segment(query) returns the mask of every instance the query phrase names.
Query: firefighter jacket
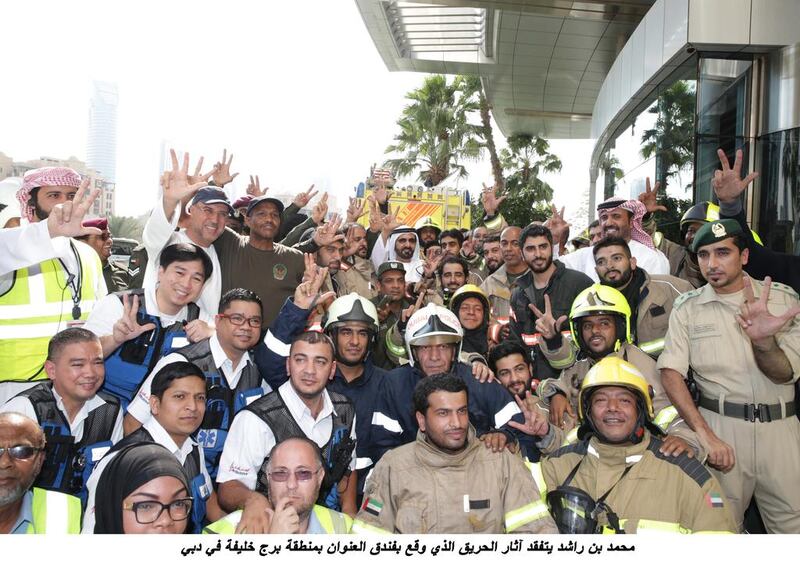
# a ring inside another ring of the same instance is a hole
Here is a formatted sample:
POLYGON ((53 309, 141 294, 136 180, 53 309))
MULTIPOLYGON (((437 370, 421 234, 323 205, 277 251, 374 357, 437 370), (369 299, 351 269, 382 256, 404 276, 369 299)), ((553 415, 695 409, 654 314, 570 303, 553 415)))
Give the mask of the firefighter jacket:
POLYGON ((430 443, 423 432, 418 432, 416 441, 389 452, 382 458, 367 482, 363 504, 353 524, 352 533, 409 533, 416 534, 439 533, 558 533, 536 486, 521 458, 505 449, 495 454, 477 439, 474 430, 470 425, 465 449, 455 454, 443 452, 430 443))
POLYGON ((736 528, 719 483, 699 460, 682 455, 675 457, 658 453, 662 442, 645 431, 642 441, 636 445, 622 446, 602 443, 594 437, 563 448, 538 463, 529 465, 543 500, 547 493, 562 485, 572 470, 580 463, 578 470, 569 485, 581 489, 597 500, 611 489, 605 502, 620 519, 620 527, 627 533, 663 532, 680 533, 735 533, 736 528), (627 466, 633 467, 623 476, 627 466))
POLYGON ((675 276, 659 275, 652 275, 645 272, 645 280, 639 292, 635 326, 630 327, 636 332, 631 336, 635 343, 643 350, 656 359, 664 348, 664 339, 668 327, 670 314, 675 300, 680 295, 693 289, 692 284, 675 276))
MULTIPOLYGON (((655 414, 654 423, 667 434, 683 438, 693 449, 700 460, 705 459, 705 452, 697 436, 678 414, 677 410, 671 403, 661 383, 660 375, 657 369, 655 360, 632 344, 624 343, 618 351, 611 353, 637 367, 652 388, 654 393, 652 400, 655 414)), ((586 375, 596 362, 593 358, 584 357, 562 372, 559 378, 542 381, 536 392, 547 407, 553 395, 560 392, 569 400, 574 413, 578 413, 578 397, 581 385, 586 375)), ((577 440, 577 420, 565 413, 563 431, 565 436, 557 435, 559 442, 555 440, 542 450, 547 453, 577 440)), ((565 338, 564 345, 571 345, 565 338)))

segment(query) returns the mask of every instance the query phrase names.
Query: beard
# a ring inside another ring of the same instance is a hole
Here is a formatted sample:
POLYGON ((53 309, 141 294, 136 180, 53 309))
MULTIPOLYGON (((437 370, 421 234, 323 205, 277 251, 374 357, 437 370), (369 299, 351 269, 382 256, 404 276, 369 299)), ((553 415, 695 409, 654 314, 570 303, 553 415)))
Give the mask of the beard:
POLYGON ((532 271, 537 274, 545 272, 549 269, 553 262, 552 254, 545 262, 544 266, 540 267, 536 267, 533 262, 528 264, 532 271))
POLYGON ((406 247, 396 250, 397 257, 403 260, 409 260, 413 257, 414 251, 414 247, 407 248, 406 247))
POLYGON ((621 276, 616 280, 603 280, 603 284, 618 289, 628 284, 631 280, 634 270, 630 269, 624 273, 618 270, 610 270, 606 273, 606 277, 611 271, 617 271, 621 276))

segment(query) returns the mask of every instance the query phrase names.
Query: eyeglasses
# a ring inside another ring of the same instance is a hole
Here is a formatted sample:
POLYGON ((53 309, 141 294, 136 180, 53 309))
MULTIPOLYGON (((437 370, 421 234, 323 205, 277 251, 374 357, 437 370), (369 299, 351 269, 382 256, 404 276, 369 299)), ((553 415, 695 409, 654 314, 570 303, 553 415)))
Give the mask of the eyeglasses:
MULTIPOLYGON (((305 469, 298 469, 293 472, 297 481, 302 482, 311 480, 314 475, 318 473, 321 467, 315 470, 305 469)), ((292 472, 285 470, 278 470, 273 472, 268 473, 270 479, 276 482, 287 482, 292 472)))
POLYGON ((45 449, 27 445, 13 445, 15 446, 0 447, 0 459, 7 452, 12 459, 21 460, 25 460, 29 459, 39 452, 45 449))
POLYGON ((173 521, 181 521, 187 519, 192 510, 193 498, 189 497, 175 500, 168 504, 164 504, 153 500, 149 500, 123 504, 122 509, 133 511, 137 522, 140 524, 149 524, 154 522, 159 519, 164 510, 167 510, 170 517, 173 521))
POLYGON ((255 317, 245 317, 244 315, 236 314, 226 315, 228 314, 219 314, 220 317, 228 319, 233 325, 238 326, 243 326, 246 321, 248 325, 253 328, 257 328, 261 327, 262 323, 262 318, 254 316, 255 317))

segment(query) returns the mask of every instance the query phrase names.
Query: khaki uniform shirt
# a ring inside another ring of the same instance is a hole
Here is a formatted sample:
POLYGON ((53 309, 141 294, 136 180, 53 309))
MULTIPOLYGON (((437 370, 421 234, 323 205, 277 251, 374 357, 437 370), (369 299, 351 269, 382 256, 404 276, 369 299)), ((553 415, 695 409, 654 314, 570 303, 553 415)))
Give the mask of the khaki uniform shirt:
POLYGON ((338 286, 338 294, 341 296, 354 292, 363 297, 371 299, 377 295, 376 289, 377 285, 372 261, 354 256, 354 264, 349 264, 342 260, 342 266, 340 270, 335 276, 338 286))
POLYGON ((646 279, 640 291, 636 328, 636 341, 639 347, 652 356, 657 357, 663 349, 663 340, 666 334, 674 301, 681 295, 692 290, 693 286, 688 282, 673 276, 661 275, 652 275, 645 273, 646 279))
MULTIPOLYGON (((736 403, 762 403, 766 404, 789 403, 794 400, 794 385, 773 383, 757 366, 750 341, 734 317, 744 300, 744 291, 731 294, 718 294, 710 284, 683 295, 676 301, 670 321, 664 351, 658 359, 658 369, 671 368, 685 377, 691 365, 698 386, 705 397, 718 398, 736 403)), ((794 317, 776 336, 777 343, 788 359, 794 372, 793 382, 800 378, 800 319, 794 317)), ((773 282, 767 307, 776 316, 798 304, 798 296, 790 287, 773 282)), ((757 299, 763 291, 763 281, 752 280, 754 294, 757 299)))
POLYGON ((390 451, 379 461, 365 486, 364 501, 352 528, 353 533, 377 532, 422 534, 435 533, 558 533, 554 523, 527 468, 520 457, 505 450, 495 454, 476 438, 474 429, 470 425, 465 449, 455 454, 445 453, 428 442, 424 433, 419 432, 416 441, 390 451))
POLYGON ((480 288, 488 295, 491 309, 490 314, 490 324, 495 323, 499 317, 503 317, 507 320, 510 316, 511 288, 509 284, 505 264, 503 264, 480 285, 480 288))

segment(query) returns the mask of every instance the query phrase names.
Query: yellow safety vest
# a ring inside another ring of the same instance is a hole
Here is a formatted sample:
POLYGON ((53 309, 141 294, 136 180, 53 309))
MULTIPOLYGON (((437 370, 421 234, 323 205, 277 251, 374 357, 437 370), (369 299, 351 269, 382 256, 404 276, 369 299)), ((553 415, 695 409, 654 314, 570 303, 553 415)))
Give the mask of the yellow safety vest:
POLYGON ((38 488, 32 488, 33 497, 32 506, 33 521, 26 530, 26 534, 79 534, 81 527, 81 502, 79 498, 62 493, 38 488))
MULTIPOLYGON (((73 303, 71 290, 66 284, 66 273, 59 259, 52 259, 13 272, 14 279, 11 288, 0 297, 0 366, 4 366, 0 374, 0 382, 15 381, 34 381, 48 378, 43 369, 49 341, 56 332, 67 328, 67 323, 73 321, 72 315, 73 303)), ((81 320, 86 320, 96 300, 95 286, 103 271, 98 255, 90 246, 73 240, 80 258, 82 282, 80 300, 81 320)))
MULTIPOLYGON (((352 519, 345 514, 318 505, 314 505, 313 512, 324 531, 328 534, 345 534, 349 533, 353 523, 352 519)), ((213 534, 230 535, 234 534, 243 512, 240 510, 232 513, 204 528, 203 534, 213 534)))

